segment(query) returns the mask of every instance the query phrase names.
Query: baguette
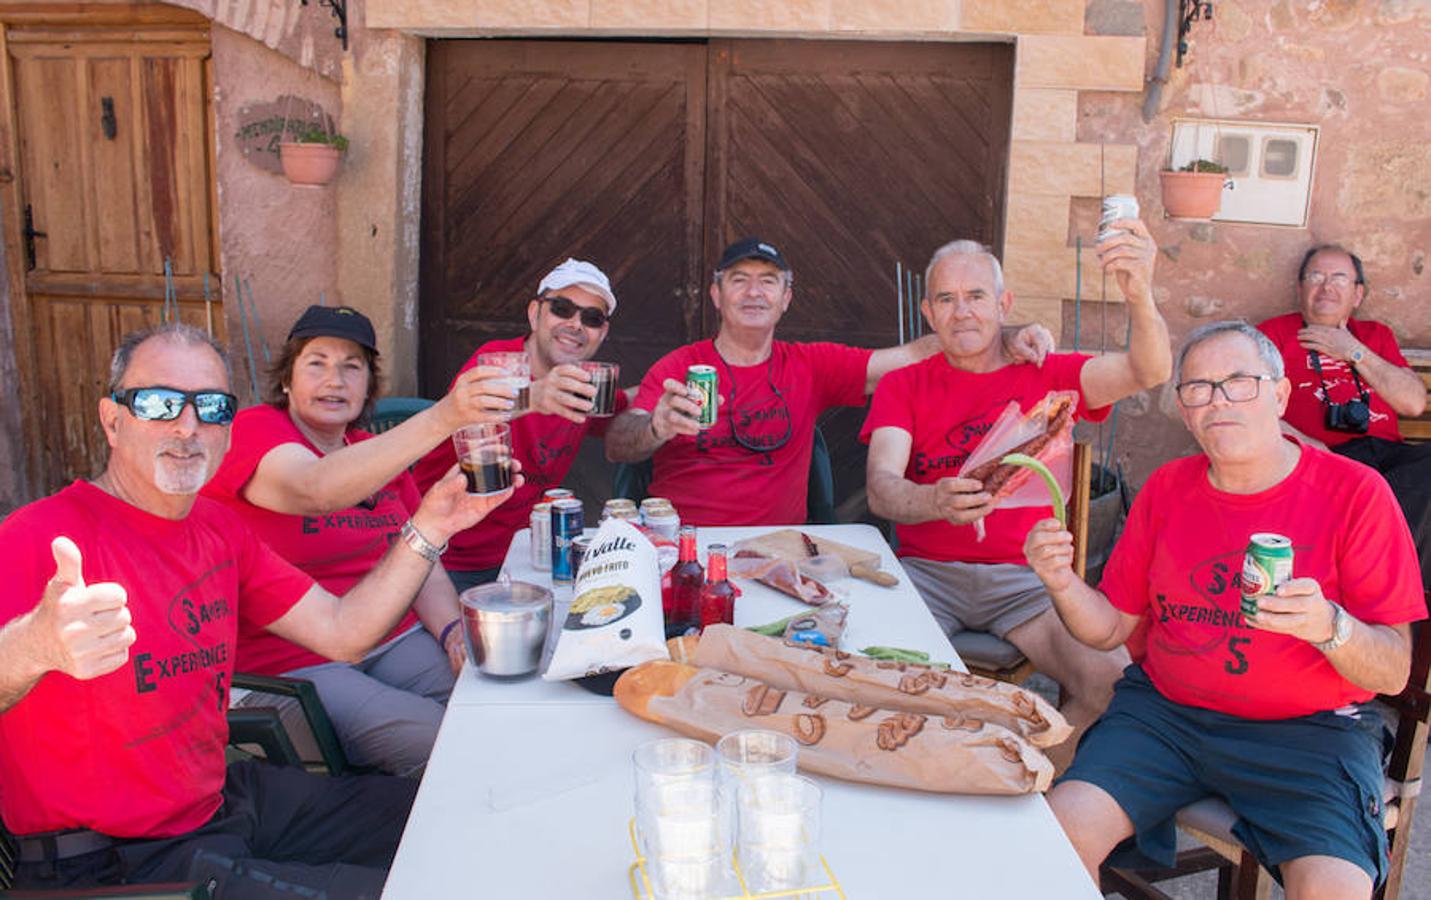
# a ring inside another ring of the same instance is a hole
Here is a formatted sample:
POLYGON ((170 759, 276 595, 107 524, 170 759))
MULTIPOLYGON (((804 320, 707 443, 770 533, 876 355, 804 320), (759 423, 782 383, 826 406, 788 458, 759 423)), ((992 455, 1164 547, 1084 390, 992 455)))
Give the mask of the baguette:
POLYGON ((1037 694, 1016 686, 975 675, 913 663, 878 661, 828 648, 795 645, 727 625, 712 625, 705 630, 689 660, 694 665, 754 678, 784 690, 798 690, 852 703, 937 716, 971 716, 1011 731, 1038 747, 1051 747, 1063 741, 1073 731, 1059 711, 1037 694))
POLYGON ((1054 768, 1045 755, 1018 735, 998 725, 967 715, 939 716, 858 705, 801 692, 783 690, 745 676, 657 660, 632 668, 616 683, 615 698, 629 712, 698 739, 713 743, 725 734, 752 727, 791 735, 799 744, 798 765, 803 770, 848 780, 944 793, 1005 795, 1044 791, 1051 782, 1054 768))

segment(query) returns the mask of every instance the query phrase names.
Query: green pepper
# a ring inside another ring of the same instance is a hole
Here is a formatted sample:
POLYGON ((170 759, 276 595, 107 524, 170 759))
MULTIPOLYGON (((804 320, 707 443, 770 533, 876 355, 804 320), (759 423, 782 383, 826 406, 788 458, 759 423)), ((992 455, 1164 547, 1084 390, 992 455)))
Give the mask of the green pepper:
POLYGON ((1022 467, 1030 469, 1039 475, 1046 485, 1052 500, 1054 514, 1062 526, 1067 527, 1067 513, 1064 495, 1054 475, 1041 461, 1022 453, 1012 453, 1003 457, 1000 462, 1004 464, 1022 467))
POLYGON ((870 646, 859 651, 867 657, 878 660, 925 665, 937 668, 949 668, 950 664, 946 662, 931 661, 928 653, 911 649, 883 646, 870 646))

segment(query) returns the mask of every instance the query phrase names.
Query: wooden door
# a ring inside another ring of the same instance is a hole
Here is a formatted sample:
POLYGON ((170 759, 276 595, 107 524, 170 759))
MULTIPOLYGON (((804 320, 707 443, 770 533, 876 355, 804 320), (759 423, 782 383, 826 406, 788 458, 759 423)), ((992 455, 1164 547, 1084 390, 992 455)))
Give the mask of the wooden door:
MULTIPOLYGON (((618 303, 614 321, 598 358, 621 364, 623 384, 636 383, 656 357, 699 334, 698 306, 691 299, 700 284, 705 47, 698 44, 549 41, 433 41, 429 52, 425 142, 422 265, 421 384, 426 396, 440 396, 461 364, 485 341, 527 333, 526 309, 542 276, 567 257, 591 260, 609 274, 618 303)), ((609 494, 611 475, 598 447, 586 447, 567 482, 589 499, 609 494)))
MULTIPOLYGON (((711 41, 706 204, 704 208, 708 260, 739 236, 758 235, 780 247, 794 269, 794 299, 776 334, 785 340, 834 341, 872 347, 898 343, 895 262, 921 271, 935 248, 959 237, 978 240, 1000 251, 1010 122, 1013 54, 1008 44, 751 41, 711 41)), ((859 493, 864 483, 865 448, 857 439, 864 409, 827 412, 820 422, 831 451, 838 502, 859 493)), ((714 334, 713 310, 703 306, 706 333, 714 334)))
POLYGON ((6 98, 11 112, 7 167, 15 174, 14 208, 7 217, 7 265, 25 298, 16 305, 18 356, 26 373, 26 430, 38 476, 34 489, 45 494, 73 479, 92 476, 101 470, 107 451, 94 408, 108 381, 109 359, 122 334, 162 319, 167 263, 183 320, 222 333, 212 179, 212 127, 208 33, 205 25, 181 23, 143 26, 16 25, 5 30, 6 98))
MULTIPOLYGON (((717 40, 709 42, 433 41, 428 60, 422 254, 422 384, 425 395, 437 397, 480 341, 525 332, 525 305, 543 273, 569 254, 594 260, 611 275, 620 304, 603 357, 622 363, 624 383, 635 383, 652 360, 682 343, 715 333, 707 289, 711 268, 726 243, 751 233, 778 243, 795 268, 795 301, 777 333, 786 340, 834 340, 875 347, 897 343, 895 262, 922 268, 935 247, 959 236, 996 244, 1002 232, 1012 79, 1012 50, 1008 45, 717 40)), ((835 459, 837 498, 857 496, 864 481, 864 448, 855 440, 863 410, 832 411, 822 422, 835 459)), ((592 500, 608 495, 610 474, 598 451, 588 447, 571 484, 592 500)))

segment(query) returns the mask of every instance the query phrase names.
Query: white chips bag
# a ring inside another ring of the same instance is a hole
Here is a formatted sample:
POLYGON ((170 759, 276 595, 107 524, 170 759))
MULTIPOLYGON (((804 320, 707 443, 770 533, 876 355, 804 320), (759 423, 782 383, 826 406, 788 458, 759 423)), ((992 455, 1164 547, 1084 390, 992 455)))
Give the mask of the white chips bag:
POLYGON ((549 642, 550 655, 542 673, 545 680, 565 680, 627 668, 651 660, 669 658, 664 638, 664 623, 657 552, 654 545, 635 527, 623 519, 610 518, 596 532, 576 574, 571 601, 557 601, 554 611, 555 642, 549 642))

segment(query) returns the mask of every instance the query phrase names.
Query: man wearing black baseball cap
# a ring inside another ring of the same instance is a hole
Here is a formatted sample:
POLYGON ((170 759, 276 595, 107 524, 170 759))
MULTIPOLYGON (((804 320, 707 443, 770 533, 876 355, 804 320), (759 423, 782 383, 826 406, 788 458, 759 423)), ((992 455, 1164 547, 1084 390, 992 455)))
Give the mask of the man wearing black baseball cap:
MULTIPOLYGON (((830 406, 862 406, 883 374, 939 352, 938 340, 931 335, 903 345, 875 350, 832 343, 799 343, 774 340, 775 328, 792 301, 793 272, 783 253, 770 241, 748 236, 726 247, 715 270, 709 294, 721 318, 716 338, 679 347, 656 362, 645 376, 631 409, 617 417, 606 434, 606 453, 610 460, 632 462, 652 458, 655 466, 649 494, 671 499, 685 523, 704 525, 793 524, 806 520, 807 484, 816 420, 830 406), (713 367, 717 375, 718 411, 714 425, 703 429, 699 426, 700 406, 686 386, 687 369, 694 364, 713 367)), ((1040 361, 1053 342, 1042 326, 1028 326, 1011 343, 1035 347, 1026 355, 1040 361)))

